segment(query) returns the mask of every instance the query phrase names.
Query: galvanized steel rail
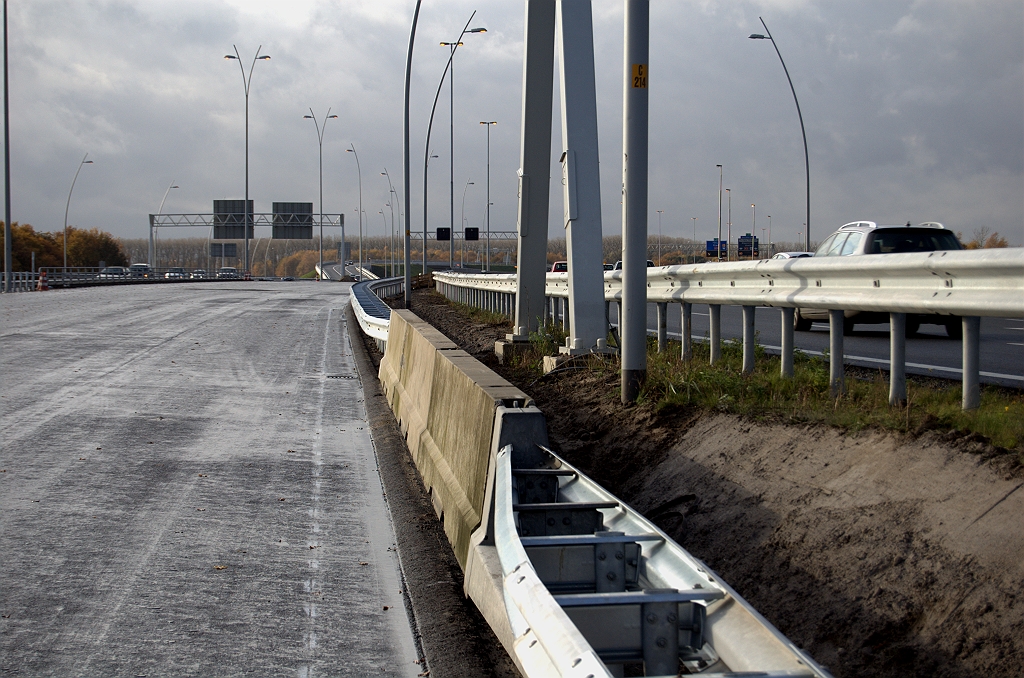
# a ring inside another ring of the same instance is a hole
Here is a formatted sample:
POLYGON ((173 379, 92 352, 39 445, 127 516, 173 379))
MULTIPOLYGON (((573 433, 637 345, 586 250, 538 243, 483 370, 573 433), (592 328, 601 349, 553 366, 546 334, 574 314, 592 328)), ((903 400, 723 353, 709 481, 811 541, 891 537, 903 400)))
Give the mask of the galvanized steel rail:
MULTIPOLYGON (((672 266, 648 268, 648 301, 659 305, 659 347, 665 344, 665 318, 668 303, 682 304, 683 359, 690 359, 690 307, 695 303, 709 305, 711 322, 711 361, 716 362, 721 356, 720 306, 737 305, 744 307, 744 371, 753 371, 754 313, 755 307, 779 307, 783 312, 782 371, 789 377, 793 368, 793 308, 829 309, 831 331, 830 346, 833 393, 843 392, 843 311, 888 312, 892 326, 904 327, 907 314, 936 314, 963 318, 963 408, 974 409, 980 402, 978 360, 980 339, 978 331, 980 316, 1024 318, 1024 248, 978 250, 896 254, 880 256, 828 257, 672 266)), ((438 291, 453 300, 512 316, 515 306, 516 275, 433 274, 438 291)), ((568 274, 548 273, 546 285, 545 321, 567 322, 568 274)), ((905 402, 905 337, 898 331, 891 333, 890 403, 905 402)), ((621 271, 604 273, 605 304, 621 300, 621 271)))
POLYGON ((379 349, 383 352, 386 346, 391 308, 381 299, 401 294, 404 288, 404 278, 388 278, 361 282, 353 285, 350 302, 358 322, 364 333, 375 340, 379 349))

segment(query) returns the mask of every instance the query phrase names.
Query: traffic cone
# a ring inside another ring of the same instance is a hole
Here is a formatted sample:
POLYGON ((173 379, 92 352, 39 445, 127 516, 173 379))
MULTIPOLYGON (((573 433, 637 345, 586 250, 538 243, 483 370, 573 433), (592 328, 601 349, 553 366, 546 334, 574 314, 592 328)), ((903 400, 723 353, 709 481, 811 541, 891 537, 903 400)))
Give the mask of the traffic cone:
POLYGON ((47 282, 46 270, 41 270, 38 279, 36 291, 48 291, 49 289, 47 282))

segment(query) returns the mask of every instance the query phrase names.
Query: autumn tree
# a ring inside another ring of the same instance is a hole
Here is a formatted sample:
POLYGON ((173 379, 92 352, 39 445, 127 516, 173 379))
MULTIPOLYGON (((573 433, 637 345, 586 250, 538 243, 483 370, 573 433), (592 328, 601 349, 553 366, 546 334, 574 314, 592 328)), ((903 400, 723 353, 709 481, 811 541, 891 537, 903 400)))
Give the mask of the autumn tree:
POLYGON ((109 234, 96 228, 86 230, 68 226, 68 266, 95 267, 103 261, 105 265, 114 266, 126 266, 130 263, 127 253, 120 243, 109 234))
POLYGON ((63 265, 63 241, 57 234, 44 232, 36 232, 31 225, 13 222, 11 227, 12 237, 12 271, 30 271, 32 264, 32 254, 35 253, 36 268, 43 267, 58 267, 63 265))

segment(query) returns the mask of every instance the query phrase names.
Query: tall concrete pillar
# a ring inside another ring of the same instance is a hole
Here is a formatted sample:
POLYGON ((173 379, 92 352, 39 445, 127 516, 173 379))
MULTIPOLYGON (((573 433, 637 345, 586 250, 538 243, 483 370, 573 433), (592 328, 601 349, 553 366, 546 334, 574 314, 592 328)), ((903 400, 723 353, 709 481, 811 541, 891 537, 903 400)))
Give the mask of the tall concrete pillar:
POLYGON ((513 332, 506 338, 510 341, 527 341, 531 332, 537 331, 545 313, 545 286, 551 152, 552 112, 555 29, 555 4, 549 0, 526 0, 525 49, 523 68, 522 116, 518 208, 518 273, 513 332))
MULTIPOLYGON (((624 22, 623 129, 622 246, 622 315, 620 319, 620 333, 622 344, 621 398, 623 403, 635 402, 647 372, 646 335, 647 301, 648 167, 648 73, 649 51, 649 0, 626 0, 624 22)), ((659 353, 664 348, 664 304, 658 304, 659 325, 658 338, 659 353)))
POLYGON ((556 14, 556 32, 559 60, 562 136, 562 151, 561 155, 565 229, 568 254, 569 332, 567 346, 560 348, 560 353, 577 354, 590 352, 604 336, 602 226, 592 10, 590 0, 558 0, 556 14))

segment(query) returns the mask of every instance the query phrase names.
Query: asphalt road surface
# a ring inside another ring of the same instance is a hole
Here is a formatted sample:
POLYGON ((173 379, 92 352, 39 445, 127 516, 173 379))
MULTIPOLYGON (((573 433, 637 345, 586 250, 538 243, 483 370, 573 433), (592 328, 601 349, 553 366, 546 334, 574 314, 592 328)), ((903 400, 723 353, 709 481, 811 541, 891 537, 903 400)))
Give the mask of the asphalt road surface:
POLYGON ((416 675, 422 670, 404 599, 392 525, 382 493, 360 388, 343 319, 348 284, 231 282, 86 289, 0 296, 3 384, 0 393, 0 672, 33 675, 416 675))

